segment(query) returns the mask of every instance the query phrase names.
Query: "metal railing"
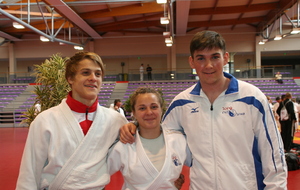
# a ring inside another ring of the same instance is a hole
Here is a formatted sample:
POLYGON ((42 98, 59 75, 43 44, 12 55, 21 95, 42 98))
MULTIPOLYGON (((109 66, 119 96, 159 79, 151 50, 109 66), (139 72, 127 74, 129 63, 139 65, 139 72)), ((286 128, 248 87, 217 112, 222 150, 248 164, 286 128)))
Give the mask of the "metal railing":
MULTIPOLYGON (((300 77, 300 67, 297 69, 290 65, 284 65, 282 66, 266 66, 258 68, 242 68, 234 70, 229 68, 226 72, 229 72, 237 78, 273 78, 278 71, 282 74, 283 78, 288 77, 300 77)), ((182 68, 177 68, 176 71, 169 71, 165 68, 161 69, 155 69, 152 73, 152 80, 189 80, 197 78, 196 73, 192 69, 182 68)), ((24 72, 14 73, 0 72, 0 84, 28 83, 35 83, 35 78, 32 74, 32 72, 24 72)), ((140 81, 140 76, 139 69, 131 69, 126 72, 122 73, 117 73, 113 71, 106 72, 105 76, 104 81, 140 81)), ((144 80, 147 81, 147 74, 144 70, 144 80)))

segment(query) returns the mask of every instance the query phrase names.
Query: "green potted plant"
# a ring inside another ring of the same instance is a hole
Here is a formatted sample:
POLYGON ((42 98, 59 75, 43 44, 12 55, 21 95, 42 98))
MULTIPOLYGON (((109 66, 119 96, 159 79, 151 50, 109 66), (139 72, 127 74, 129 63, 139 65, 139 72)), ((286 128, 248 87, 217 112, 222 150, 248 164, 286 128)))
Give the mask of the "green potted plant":
POLYGON ((26 118, 21 122, 28 124, 29 127, 31 123, 38 114, 43 111, 57 105, 61 102, 63 98, 65 98, 70 90, 70 87, 68 83, 65 78, 65 63, 68 58, 64 58, 59 54, 56 54, 45 60, 41 65, 34 65, 34 72, 33 74, 36 78, 36 83, 38 84, 35 88, 33 92, 36 96, 35 103, 27 111, 23 113, 22 117, 26 118), (37 110, 35 106, 36 104, 40 104, 40 110, 37 110))

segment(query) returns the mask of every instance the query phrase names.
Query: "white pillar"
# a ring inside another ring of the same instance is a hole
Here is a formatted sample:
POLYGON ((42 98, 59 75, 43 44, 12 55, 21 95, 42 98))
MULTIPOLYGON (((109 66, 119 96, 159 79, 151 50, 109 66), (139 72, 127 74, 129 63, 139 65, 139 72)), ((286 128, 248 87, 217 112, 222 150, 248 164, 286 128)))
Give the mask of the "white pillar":
POLYGON ((259 42, 261 37, 259 36, 257 36, 255 42, 255 61, 254 65, 256 69, 257 78, 261 78, 261 50, 262 46, 258 44, 259 42))
POLYGON ((12 42, 11 41, 8 45, 9 61, 9 77, 8 81, 9 83, 13 83, 13 79, 17 78, 16 77, 16 69, 17 71, 16 65, 16 61, 14 49, 14 43, 12 42))
POLYGON ((170 47, 166 47, 168 48, 167 59, 167 79, 171 79, 171 74, 174 74, 174 79, 176 79, 176 68, 177 70, 176 61, 176 50, 175 39, 173 39, 173 45, 170 47))

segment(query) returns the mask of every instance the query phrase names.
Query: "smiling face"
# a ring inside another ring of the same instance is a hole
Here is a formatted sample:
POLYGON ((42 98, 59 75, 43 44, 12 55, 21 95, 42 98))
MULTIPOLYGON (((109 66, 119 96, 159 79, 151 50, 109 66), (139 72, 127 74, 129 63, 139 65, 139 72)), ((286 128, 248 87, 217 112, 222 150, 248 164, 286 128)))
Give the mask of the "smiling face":
POLYGON ((152 93, 143 93, 145 94, 141 94, 137 95, 136 100, 134 107, 133 114, 139 124, 140 134, 145 138, 156 138, 160 133, 160 125, 162 114, 162 108, 159 100, 156 94, 152 93))
POLYGON ((68 81, 71 86, 72 90, 72 97, 76 100, 88 106, 91 106, 95 101, 98 97, 98 94, 100 90, 102 82, 102 71, 99 65, 93 61, 89 59, 84 59, 79 62, 78 63, 76 71, 75 76, 72 77, 68 77, 68 81))
POLYGON ((229 56, 228 52, 224 53, 221 49, 217 48, 212 48, 214 49, 195 50, 193 56, 189 56, 189 63, 191 67, 191 68, 195 69, 199 78, 201 85, 213 85, 224 79, 223 72, 223 66, 227 64, 229 57, 229 56))

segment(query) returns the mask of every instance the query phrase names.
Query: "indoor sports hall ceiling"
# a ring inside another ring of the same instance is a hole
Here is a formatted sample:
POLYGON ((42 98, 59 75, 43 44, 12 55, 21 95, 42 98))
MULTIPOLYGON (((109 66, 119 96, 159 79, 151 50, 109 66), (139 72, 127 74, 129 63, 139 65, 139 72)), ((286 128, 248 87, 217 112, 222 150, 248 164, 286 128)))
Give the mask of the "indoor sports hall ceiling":
POLYGON ((159 4, 154 0, 146 0, 142 1, 132 0, 28 0, 0 0, 0 37, 2 37, 2 43, 9 41, 19 41, 31 39, 39 40, 41 35, 53 41, 70 44, 83 44, 89 40, 113 37, 136 36, 163 35, 163 32, 170 32, 173 37, 186 35, 197 30, 224 28, 234 31, 237 27, 249 27, 253 28, 260 34, 280 17, 285 17, 288 22, 287 26, 289 31, 293 27, 299 27, 299 15, 295 11, 287 17, 284 15, 290 8, 298 4, 298 0, 167 0, 167 4, 159 4), (170 23, 166 25, 160 23, 161 17, 169 17, 170 23), (13 27, 13 21, 25 26, 25 29, 17 29, 13 27), (298 18, 298 22, 294 21, 298 18))

